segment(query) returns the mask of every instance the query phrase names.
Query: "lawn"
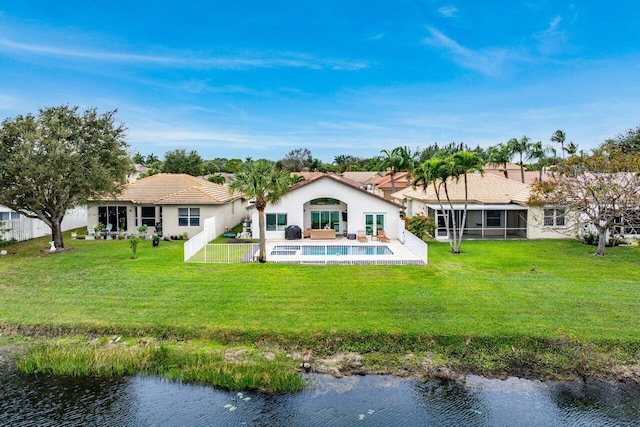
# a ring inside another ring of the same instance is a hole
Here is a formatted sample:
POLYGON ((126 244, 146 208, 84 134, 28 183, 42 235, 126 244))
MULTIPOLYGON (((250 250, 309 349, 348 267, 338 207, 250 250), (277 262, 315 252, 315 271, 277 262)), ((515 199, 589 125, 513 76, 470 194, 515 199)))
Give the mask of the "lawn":
POLYGON ((311 266, 260 264, 211 265, 183 263, 182 243, 163 241, 157 249, 145 241, 140 242, 137 259, 132 259, 127 241, 95 241, 73 240, 67 237, 65 244, 73 249, 53 255, 37 251, 47 247, 45 238, 8 247, 9 255, 0 258, 0 324, 86 333, 123 333, 159 336, 166 335, 202 338, 224 335, 307 337, 317 335, 369 334, 453 337, 487 337, 520 336, 542 338, 570 337, 594 342, 640 342, 640 251, 638 247, 608 248, 606 258, 589 255, 593 248, 574 241, 464 241, 461 255, 449 255, 447 244, 429 244, 429 266, 311 266))
POLYGON ((9 254, 0 258, 0 344, 10 336, 72 337, 99 337, 121 335, 135 344, 140 338, 150 337, 185 355, 208 346, 220 354, 240 347, 248 349, 256 363, 264 362, 264 354, 273 353, 282 362, 292 353, 309 349, 320 358, 346 352, 362 353, 369 372, 403 372, 423 369, 425 360, 434 366, 488 375, 518 375, 550 378, 597 375, 640 364, 640 247, 608 248, 605 258, 591 255, 593 248, 574 241, 469 241, 462 244, 463 255, 450 255, 447 244, 429 244, 429 266, 318 266, 275 264, 184 264, 182 242, 162 242, 154 249, 149 241, 140 241, 137 259, 132 259, 128 241, 106 241, 64 240, 71 250, 54 254, 42 253, 48 241, 44 238, 7 247, 9 254))

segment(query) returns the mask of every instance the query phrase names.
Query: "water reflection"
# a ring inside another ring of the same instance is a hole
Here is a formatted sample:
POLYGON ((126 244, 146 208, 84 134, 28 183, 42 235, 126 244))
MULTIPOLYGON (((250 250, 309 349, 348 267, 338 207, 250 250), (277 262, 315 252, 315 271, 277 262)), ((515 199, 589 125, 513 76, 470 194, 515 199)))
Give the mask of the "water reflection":
POLYGON ((25 376, 12 373, 0 373, 3 385, 0 391, 0 425, 25 426, 91 425, 102 426, 173 426, 177 425, 204 426, 337 426, 494 425, 520 426, 537 425, 637 425, 640 421, 640 385, 594 382, 546 383, 516 379, 499 381, 470 376, 465 382, 417 381, 385 376, 354 377, 339 379, 317 375, 308 376, 312 389, 293 395, 268 395, 251 392, 242 393, 222 391, 207 387, 173 383, 157 378, 134 377, 117 380, 77 379, 25 376))

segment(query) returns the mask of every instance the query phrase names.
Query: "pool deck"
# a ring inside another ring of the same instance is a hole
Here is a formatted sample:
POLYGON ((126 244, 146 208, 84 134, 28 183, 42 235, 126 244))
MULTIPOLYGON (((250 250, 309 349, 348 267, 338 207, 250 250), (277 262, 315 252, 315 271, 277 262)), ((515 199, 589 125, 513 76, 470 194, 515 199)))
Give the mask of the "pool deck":
POLYGON ((279 239, 268 239, 266 244, 267 256, 268 262, 285 263, 308 264, 374 264, 401 265, 408 264, 421 265, 426 264, 425 260, 421 260, 410 250, 397 239, 392 239, 388 242, 381 242, 368 236, 367 243, 356 240, 350 240, 343 236, 338 236, 334 239, 309 239, 309 238, 293 240, 279 239), (365 247, 386 246, 394 253, 387 255, 342 255, 338 254, 332 255, 302 255, 301 251, 294 251, 296 254, 286 255, 270 255, 275 246, 360 246, 365 247))

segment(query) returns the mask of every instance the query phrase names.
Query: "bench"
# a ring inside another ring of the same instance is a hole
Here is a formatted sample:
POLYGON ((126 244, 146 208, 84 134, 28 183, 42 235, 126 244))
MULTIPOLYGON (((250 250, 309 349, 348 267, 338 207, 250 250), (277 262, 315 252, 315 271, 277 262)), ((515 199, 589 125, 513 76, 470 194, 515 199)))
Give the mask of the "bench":
POLYGON ((336 233, 334 229, 313 229, 308 233, 310 233, 310 237, 312 240, 321 239, 335 239, 336 237, 336 233))

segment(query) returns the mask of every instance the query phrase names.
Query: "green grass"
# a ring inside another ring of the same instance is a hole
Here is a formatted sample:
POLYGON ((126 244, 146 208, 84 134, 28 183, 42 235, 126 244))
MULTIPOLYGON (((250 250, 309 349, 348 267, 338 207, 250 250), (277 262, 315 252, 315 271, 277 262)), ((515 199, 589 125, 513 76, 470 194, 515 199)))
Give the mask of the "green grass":
MULTIPOLYGON (((448 244, 430 243, 428 266, 312 266, 261 264, 210 265, 183 263, 182 242, 163 242, 155 249, 148 240, 139 242, 138 259, 132 260, 128 242, 71 240, 68 236, 64 241, 71 250, 54 255, 38 252, 48 246, 45 238, 8 247, 9 255, 0 258, 0 326, 17 333, 78 334, 119 334, 179 339, 210 339, 229 344, 263 344, 313 349, 317 354, 345 351, 395 354, 424 351, 435 345, 448 360, 471 360, 471 355, 459 356, 464 349, 475 348, 476 364, 517 363, 517 357, 544 359, 543 352, 562 340, 580 344, 572 352, 576 353, 588 342, 604 349, 614 346, 620 360, 638 363, 640 336, 640 249, 636 247, 608 248, 605 258, 590 255, 594 248, 572 241, 464 241, 461 255, 448 254, 448 244), (488 361, 487 354, 511 351, 510 360, 488 361)), ((572 359, 570 351, 557 357, 572 359)), ((540 366, 552 362, 538 359, 540 366)))

